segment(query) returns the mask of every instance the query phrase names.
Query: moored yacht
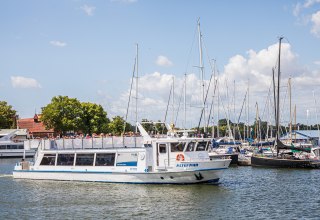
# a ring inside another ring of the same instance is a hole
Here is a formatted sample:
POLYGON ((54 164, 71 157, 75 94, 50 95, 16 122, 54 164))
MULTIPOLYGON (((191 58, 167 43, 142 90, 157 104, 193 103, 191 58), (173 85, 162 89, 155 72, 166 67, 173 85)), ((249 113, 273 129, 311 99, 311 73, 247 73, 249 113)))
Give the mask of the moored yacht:
POLYGON ((22 130, 24 129, 1 129, 2 131, 4 130, 8 130, 8 132, 4 132, 0 137, 0 158, 27 157, 33 157, 35 154, 35 149, 25 149, 24 140, 25 142, 26 138, 17 138, 17 136, 22 136, 27 132, 22 130), (23 135, 19 134, 23 132, 23 135))
POLYGON ((27 161, 23 161, 16 165, 13 172, 13 177, 24 179, 82 181, 109 182, 116 183, 169 184, 217 183, 221 177, 224 170, 228 168, 231 161, 230 159, 218 159, 210 160, 207 149, 211 143, 207 138, 192 138, 171 136, 163 137, 150 137, 139 122, 137 125, 142 137, 130 137, 132 145, 124 144, 115 146, 103 145, 97 148, 87 148, 83 145, 79 148, 61 148, 60 146, 54 145, 48 140, 47 144, 39 148, 35 157, 34 162, 27 161))

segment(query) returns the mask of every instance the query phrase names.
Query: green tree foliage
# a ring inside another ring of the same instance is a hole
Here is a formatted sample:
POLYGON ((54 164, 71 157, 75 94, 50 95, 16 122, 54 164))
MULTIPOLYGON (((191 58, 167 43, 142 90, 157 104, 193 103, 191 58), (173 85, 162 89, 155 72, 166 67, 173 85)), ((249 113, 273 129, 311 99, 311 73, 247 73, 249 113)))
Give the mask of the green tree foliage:
POLYGON ((109 119, 107 118, 107 114, 104 110, 102 106, 92 103, 87 102, 83 102, 82 104, 81 102, 82 113, 81 117, 82 123, 82 130, 83 132, 91 135, 93 133, 106 133, 108 132, 108 128, 107 126, 109 122, 109 119))
POLYGON ((5 129, 11 128, 15 128, 16 126, 16 111, 11 107, 13 106, 6 104, 8 103, 4 101, 0 101, 0 128, 5 129))
MULTIPOLYGON (((121 135, 123 133, 123 129, 125 120, 121 117, 119 116, 115 116, 109 124, 108 129, 109 127, 109 132, 110 132, 114 135, 121 135)), ((133 126, 128 123, 126 123, 126 127, 125 131, 127 132, 129 131, 133 131, 133 126)))
POLYGON ((82 114, 82 110, 81 103, 75 98, 70 98, 67 96, 57 96, 52 98, 51 103, 50 103, 42 109, 42 115, 41 119, 45 126, 49 129, 53 129, 57 132, 65 134, 68 131, 77 131, 83 127, 83 123, 81 119, 82 114))

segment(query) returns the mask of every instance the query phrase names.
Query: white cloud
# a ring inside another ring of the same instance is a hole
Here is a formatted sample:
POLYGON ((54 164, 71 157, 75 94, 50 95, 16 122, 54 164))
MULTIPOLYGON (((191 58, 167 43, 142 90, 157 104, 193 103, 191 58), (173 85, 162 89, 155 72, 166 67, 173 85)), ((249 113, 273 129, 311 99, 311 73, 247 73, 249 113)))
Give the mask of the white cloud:
POLYGON ((94 14, 94 10, 95 12, 96 7, 92 6, 89 6, 85 4, 86 5, 84 5, 81 7, 80 8, 89 16, 93 16, 94 14))
POLYGON ((28 78, 20 76, 11 76, 11 83, 14 89, 15 88, 41 88, 41 86, 39 82, 37 82, 37 80, 32 78, 28 78))
MULTIPOLYGON (((230 119, 233 121, 238 119, 248 84, 249 78, 250 90, 250 118, 250 123, 253 122, 255 115, 255 102, 259 104, 260 117, 264 120, 269 120, 270 116, 267 116, 266 103, 268 92, 272 82, 272 69, 277 64, 279 44, 276 43, 258 51, 253 50, 249 50, 243 55, 236 55, 231 58, 219 75, 220 118, 225 118, 227 114, 226 111, 230 110, 230 119), (233 84, 234 80, 236 88, 236 117, 234 117, 232 107, 233 109, 233 84)), ((164 119, 168 106, 167 119, 167 123, 172 121, 172 96, 169 104, 168 103, 170 91, 174 76, 175 90, 175 103, 174 108, 176 117, 178 108, 180 103, 180 109, 177 124, 177 126, 183 127, 184 108, 183 101, 184 76, 176 76, 173 74, 155 72, 143 75, 139 79, 138 112, 139 121, 144 118, 155 121, 164 119)), ((320 71, 311 71, 303 66, 299 65, 299 57, 288 43, 282 43, 281 54, 281 105, 288 107, 288 100, 287 87, 288 77, 292 78, 293 103, 300 103, 297 107, 298 115, 298 121, 302 121, 303 116, 301 112, 305 112, 304 108, 314 106, 312 98, 309 100, 305 97, 312 97, 312 90, 318 87, 320 83, 320 71), (286 106, 283 98, 286 97, 286 106)), ((188 128, 196 127, 201 113, 202 99, 202 91, 200 75, 192 73, 187 75, 187 92, 186 90, 188 128)), ((129 95, 128 89, 118 97, 109 97, 107 103, 107 110, 108 114, 125 116, 129 95)), ((130 123, 134 123, 135 119, 135 87, 134 85, 132 93, 128 119, 130 123)), ((214 92, 213 81, 208 95, 206 121, 214 92)), ((286 122, 288 114, 288 110, 281 113, 282 121, 286 122)), ((214 115, 217 122, 217 99, 214 104, 215 111, 214 115)), ((240 121, 246 121, 246 117, 243 111, 240 121)), ((205 80, 205 85, 208 86, 210 80, 205 80)), ((130 88, 130 82, 128 82, 128 88, 130 88)))
MULTIPOLYGON (((224 81, 227 79, 230 81, 236 80, 237 84, 246 85, 249 80, 253 90, 257 91, 266 91, 270 85, 272 77, 272 68, 276 65, 278 57, 278 51, 279 47, 278 44, 270 45, 267 49, 263 49, 257 52, 252 50, 249 50, 246 57, 239 55, 230 58, 229 63, 225 67, 224 73, 221 80, 224 81)), ((281 54, 281 70, 283 77, 293 76, 298 75, 302 68, 298 66, 297 61, 298 55, 291 51, 291 46, 287 43, 282 43, 281 54)))
POLYGON ((313 6, 315 4, 320 3, 320 0, 306 0, 303 6, 305 7, 303 8, 309 8, 313 6))
POLYGON ((297 17, 297 20, 298 24, 305 25, 309 25, 311 22, 311 31, 310 31, 314 36, 319 37, 320 37, 320 11, 316 8, 313 6, 320 3, 320 0, 307 0, 302 3, 303 2, 299 2, 293 6, 293 15, 297 17))
POLYGON ((159 56, 158 57, 156 61, 156 63, 158 66, 162 66, 166 67, 171 66, 174 64, 166 57, 161 55, 159 56))
POLYGON ((315 12, 317 13, 312 14, 311 18, 312 26, 311 33, 318 37, 320 37, 320 11, 315 12))
POLYGON ((49 43, 54 46, 59 47, 63 47, 67 46, 67 43, 60 41, 59 41, 53 40, 55 41, 50 41, 49 43))
POLYGON ((299 2, 294 5, 293 8, 293 13, 295 16, 299 16, 301 12, 302 11, 306 9, 310 8, 314 5, 318 3, 320 3, 320 0, 307 0, 305 1, 304 2, 304 3, 299 2))

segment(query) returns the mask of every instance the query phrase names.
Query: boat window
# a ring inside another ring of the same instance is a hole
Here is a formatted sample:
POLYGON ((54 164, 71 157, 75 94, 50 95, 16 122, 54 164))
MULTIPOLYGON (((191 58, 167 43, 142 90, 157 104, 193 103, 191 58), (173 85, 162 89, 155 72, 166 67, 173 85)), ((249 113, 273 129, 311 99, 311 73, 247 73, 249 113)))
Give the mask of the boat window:
POLYGON ((7 145, 7 149, 23 149, 23 145, 7 145))
POLYGON ((205 141, 201 142, 198 142, 197 146, 196 151, 205 151, 206 149, 207 142, 203 142, 205 141))
POLYGON ((186 152, 187 151, 189 152, 194 151, 196 143, 194 142, 189 142, 187 146, 186 152))
POLYGON ((114 166, 115 158, 115 153, 98 153, 100 154, 96 154, 96 159, 95 166, 114 166))
POLYGON ((55 165, 56 155, 57 154, 44 154, 44 155, 40 164, 41 165, 48 165, 53 166, 55 165))
POLYGON ((137 166, 138 158, 138 157, 137 153, 131 153, 127 152, 125 153, 118 153, 117 158, 116 166, 137 166))
POLYGON ((0 145, 0 149, 6 149, 6 145, 0 145))
POLYGON ((94 158, 94 154, 77 154, 76 159, 76 165, 83 166, 92 166, 93 164, 94 158))
POLYGON ((147 147, 152 147, 152 145, 150 144, 144 144, 144 147, 149 148, 147 147))
POLYGON ((166 144, 159 144, 159 153, 166 153, 166 144))
POLYGON ((57 165, 68 166, 72 166, 74 161, 74 154, 58 154, 57 163, 57 165))
POLYGON ((171 145, 171 152, 182 152, 184 149, 186 143, 184 142, 176 142, 178 143, 173 143, 169 144, 171 145))

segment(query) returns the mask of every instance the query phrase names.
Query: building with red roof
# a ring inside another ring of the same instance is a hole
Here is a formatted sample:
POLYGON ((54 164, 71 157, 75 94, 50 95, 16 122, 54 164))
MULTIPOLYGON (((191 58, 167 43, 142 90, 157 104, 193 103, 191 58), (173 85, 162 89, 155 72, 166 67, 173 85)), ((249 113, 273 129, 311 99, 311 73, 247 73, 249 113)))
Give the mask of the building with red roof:
POLYGON ((44 125, 41 121, 41 115, 35 114, 33 118, 28 118, 18 119, 17 122, 17 127, 20 129, 28 129, 28 130, 30 137, 36 138, 37 137, 43 138, 44 137, 51 137, 55 136, 55 133, 53 129, 46 129, 44 125))

